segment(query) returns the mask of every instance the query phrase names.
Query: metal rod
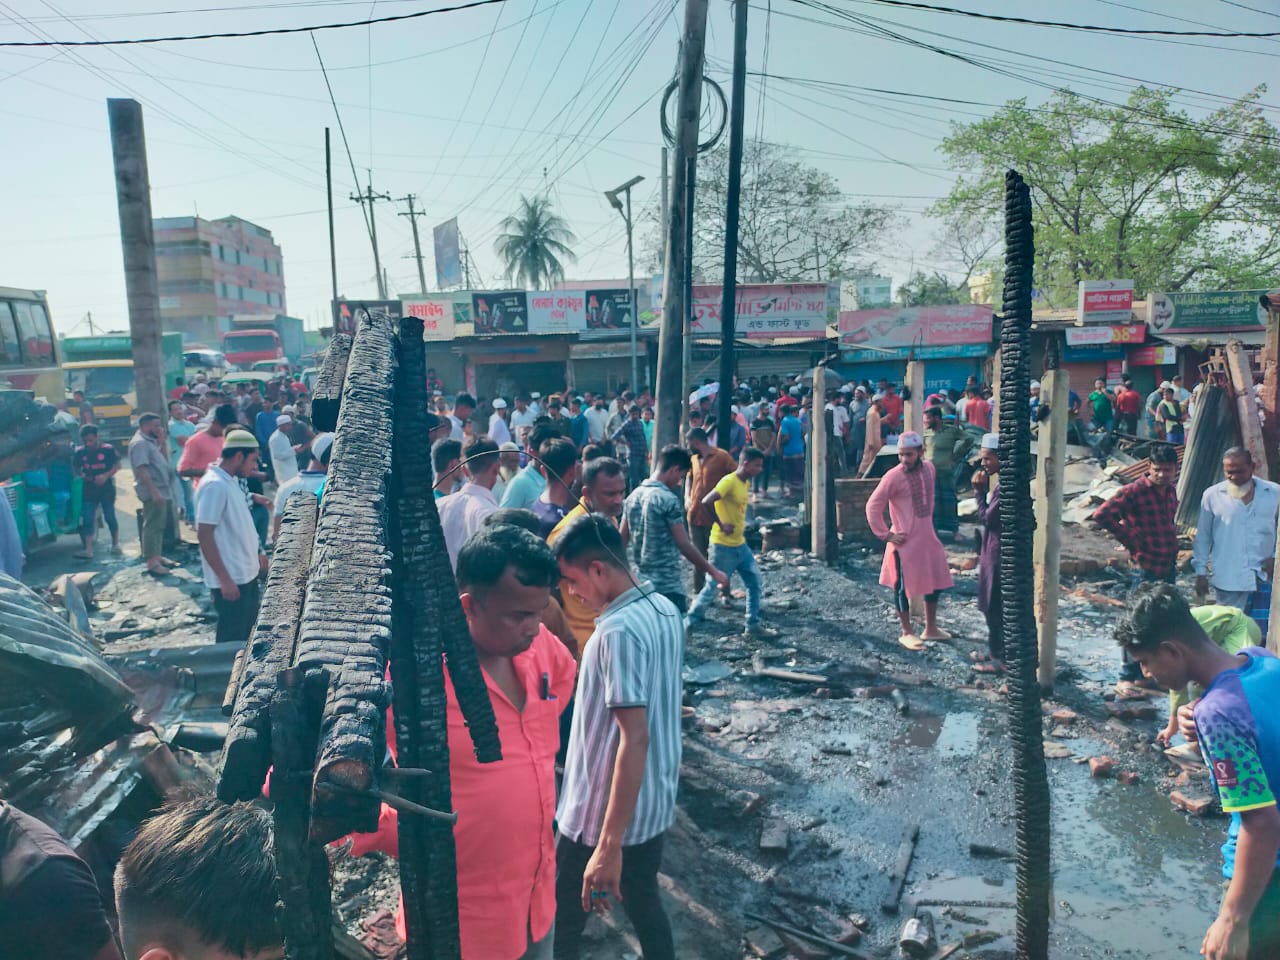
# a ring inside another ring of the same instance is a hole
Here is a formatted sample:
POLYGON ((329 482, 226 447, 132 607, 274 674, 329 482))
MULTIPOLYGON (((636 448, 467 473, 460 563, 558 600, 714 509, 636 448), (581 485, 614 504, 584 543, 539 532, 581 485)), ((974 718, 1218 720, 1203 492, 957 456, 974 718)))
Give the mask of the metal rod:
POLYGON ((332 298, 333 302, 338 299, 338 289, 336 259, 336 240, 334 214, 332 168, 330 133, 330 128, 325 127, 325 157, 329 239, 332 298))

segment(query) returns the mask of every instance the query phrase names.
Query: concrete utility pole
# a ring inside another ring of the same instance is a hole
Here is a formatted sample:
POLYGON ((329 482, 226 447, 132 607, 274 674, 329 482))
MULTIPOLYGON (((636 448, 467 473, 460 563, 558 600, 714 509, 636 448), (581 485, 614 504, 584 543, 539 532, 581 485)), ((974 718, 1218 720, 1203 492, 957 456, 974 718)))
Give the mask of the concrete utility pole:
POLYGON ((662 259, 664 264, 666 260, 666 245, 668 241, 670 212, 669 205, 669 150, 664 145, 661 149, 661 177, 660 210, 660 227, 663 239, 662 259))
MULTIPOLYGON (((744 115, 748 0, 734 0, 733 8, 735 24, 734 41, 733 86, 731 95, 730 130, 724 250, 724 275, 721 306, 721 342, 717 426, 718 445, 727 451, 730 447, 736 347, 736 279, 744 115)), ((814 393, 815 414, 826 393, 814 393)))
POLYGON ((368 215, 370 230, 371 245, 375 263, 375 274, 378 290, 379 299, 386 299, 386 285, 380 259, 376 230, 375 205, 376 201, 392 201, 390 195, 385 193, 374 193, 371 183, 371 171, 368 171, 369 175, 368 185, 365 193, 350 194, 350 199, 363 204, 368 203, 368 215))
POLYGON ((654 450, 678 442, 684 402, 682 369, 683 327, 691 306, 686 297, 686 207, 691 204, 692 193, 690 181, 696 177, 696 165, 708 0, 686 0, 679 69, 677 117, 675 136, 670 216, 667 225, 667 240, 664 270, 663 313, 660 331, 656 399, 657 414, 654 431, 654 450))
POLYGON ((415 210, 414 206, 417 196, 410 194, 405 197, 400 198, 398 202, 407 202, 409 211, 396 214, 400 216, 407 216, 410 220, 412 231, 415 253, 414 258, 417 263, 417 267, 420 284, 419 292, 426 294, 427 288, 424 266, 424 260, 420 243, 417 218, 427 215, 424 210, 415 210))
POLYGON ((904 402, 904 420, 903 429, 923 433, 923 415, 926 400, 925 385, 925 364, 913 358, 907 364, 904 379, 904 384, 910 395, 904 402))
POLYGON ((161 348, 161 325, 148 168, 142 111, 139 103, 131 99, 108 99, 108 109, 134 365, 135 388, 139 411, 163 414, 165 397, 161 348))
POLYGON ((1055 685, 1060 573, 1061 520, 1063 503, 1062 492, 1066 454, 1066 436, 1069 417, 1069 375, 1064 369, 1049 369, 1043 376, 1041 382, 1041 403, 1049 406, 1050 418, 1039 425, 1035 507, 1036 526, 1033 543, 1035 607, 1035 619, 1039 626, 1039 655, 1037 677, 1041 690, 1051 691, 1055 685))

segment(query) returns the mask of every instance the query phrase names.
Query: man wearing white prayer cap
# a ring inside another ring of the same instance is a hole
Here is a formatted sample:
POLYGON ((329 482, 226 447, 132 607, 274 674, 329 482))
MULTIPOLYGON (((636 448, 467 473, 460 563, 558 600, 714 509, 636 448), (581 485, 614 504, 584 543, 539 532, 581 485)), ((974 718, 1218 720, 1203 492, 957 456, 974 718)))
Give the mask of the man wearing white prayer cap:
POLYGON ((887 544, 879 583, 892 589, 902 631, 898 641, 909 650, 922 650, 926 640, 946 640, 951 636, 936 625, 937 606, 941 591, 953 585, 945 551, 933 527, 935 473, 933 465, 923 459, 923 437, 914 430, 900 434, 897 444, 899 464, 885 474, 866 505, 866 515, 872 532, 887 544), (918 635, 911 621, 910 601, 914 599, 923 599, 925 608, 925 630, 918 635), (886 527, 884 515, 887 506, 892 524, 886 527))
POLYGON ((986 654, 976 652, 971 656, 978 661, 975 669, 984 673, 995 673, 1004 670, 1004 650, 1002 630, 1001 588, 999 580, 1001 523, 1000 519, 998 433, 987 433, 982 437, 979 469, 973 474, 972 483, 978 505, 978 516, 981 527, 981 543, 978 567, 978 608, 985 616, 988 629, 988 650, 986 654))
POLYGON ((499 446, 512 440, 508 420, 507 401, 501 397, 497 397, 492 402, 493 412, 490 418, 487 432, 490 438, 499 446))

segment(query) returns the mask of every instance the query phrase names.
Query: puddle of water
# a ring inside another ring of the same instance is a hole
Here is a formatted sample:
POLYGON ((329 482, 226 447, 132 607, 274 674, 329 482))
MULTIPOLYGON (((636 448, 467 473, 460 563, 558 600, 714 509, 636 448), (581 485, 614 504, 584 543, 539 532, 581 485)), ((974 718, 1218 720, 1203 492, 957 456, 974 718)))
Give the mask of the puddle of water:
POLYGON ((924 748, 935 748, 942 756, 971 756, 977 750, 979 716, 975 713, 957 712, 942 716, 920 713, 911 717, 907 730, 892 739, 894 745, 924 748))

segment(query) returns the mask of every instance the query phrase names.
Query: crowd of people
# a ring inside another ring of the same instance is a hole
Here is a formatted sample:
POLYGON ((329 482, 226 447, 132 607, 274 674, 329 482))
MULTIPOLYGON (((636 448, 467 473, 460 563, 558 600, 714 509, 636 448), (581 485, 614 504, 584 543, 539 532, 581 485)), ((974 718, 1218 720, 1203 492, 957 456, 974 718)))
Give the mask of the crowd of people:
MULTIPOLYGON (((731 578, 741 579, 745 634, 755 638, 777 636, 761 617, 762 572, 746 536, 749 506, 769 496, 799 500, 815 399, 807 384, 770 377, 735 384, 730 423, 719 423, 717 384, 705 384, 690 397, 683 443, 652 450, 653 402, 648 390, 445 398, 437 380, 428 425, 435 496, 448 555, 498 724, 503 761, 479 765, 451 684, 446 689, 462 955, 497 960, 577 958, 588 914, 623 908, 647 960, 676 956, 658 885, 665 836, 674 821, 681 752, 684 641, 714 607, 737 608, 731 578)), ((1280 487, 1255 475, 1249 452, 1235 447, 1224 456, 1224 480, 1204 493, 1192 562, 1202 605, 1190 608, 1175 590, 1177 453, 1158 443, 1148 473, 1100 507, 1093 520, 1129 550, 1135 602, 1118 632, 1123 658, 1121 691, 1157 683, 1172 692, 1162 743, 1179 733, 1200 743, 1232 824, 1224 874, 1230 886, 1206 943, 1218 960, 1280 955, 1239 948, 1244 942, 1278 951, 1280 888, 1273 872, 1280 832, 1270 777, 1280 777, 1280 728, 1265 707, 1280 696, 1280 663, 1255 647, 1266 626, 1280 487)), ((273 530, 292 491, 323 493, 334 438, 309 426, 305 387, 281 380, 275 390, 192 388, 173 398, 167 416, 142 414, 127 454, 143 509, 143 553, 149 571, 165 572, 164 533, 184 516, 196 529, 204 578, 217 612, 216 641, 244 644, 253 628, 273 530)), ((865 509, 869 528, 885 545, 879 580, 899 618, 900 644, 912 651, 951 636, 939 623, 939 599, 953 585, 943 541, 955 535, 957 484, 972 484, 979 519, 978 608, 988 620, 989 649, 972 655, 980 672, 1001 673, 999 434, 992 432, 991 390, 975 381, 925 397, 925 431, 903 430, 903 396, 895 384, 842 383, 820 398, 835 431, 837 470, 866 477, 885 443, 896 443, 897 463, 881 475, 865 509)), ((272 853, 254 808, 194 802, 168 810, 145 826, 122 860, 115 883, 126 958, 178 957, 191 937, 258 960, 283 956, 272 911, 189 891, 190 876, 215 884, 235 869, 261 905, 274 903, 272 853), (203 913, 225 908, 235 925, 203 913), (224 845, 215 830, 236 831, 224 845)), ((96 509, 116 534, 109 490, 122 459, 85 422, 74 462, 86 482, 87 552, 96 509)), ((1113 396, 1101 382, 1089 397, 1090 425, 1128 431, 1137 415, 1122 388, 1113 396)), ((349 852, 397 851, 397 813, 384 806, 378 833, 353 837, 349 852)), ((35 831, 0 806, 0 832, 35 831)))

